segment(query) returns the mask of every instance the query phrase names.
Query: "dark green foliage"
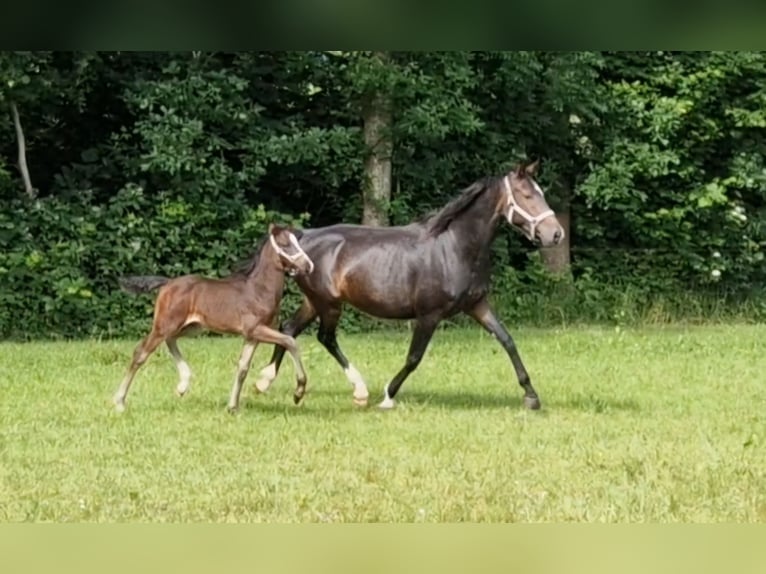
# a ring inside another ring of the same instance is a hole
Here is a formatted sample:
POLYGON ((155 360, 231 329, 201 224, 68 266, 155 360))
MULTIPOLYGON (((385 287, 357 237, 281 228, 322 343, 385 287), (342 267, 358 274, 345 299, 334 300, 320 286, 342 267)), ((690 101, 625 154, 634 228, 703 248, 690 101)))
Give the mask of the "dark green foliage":
MULTIPOLYGON (((364 159, 361 114, 367 95, 379 89, 391 94, 394 186, 389 212, 393 224, 403 223, 443 204, 475 179, 500 172, 524 157, 543 159, 542 180, 554 208, 571 210, 572 275, 561 279, 547 275, 534 248, 504 225, 494 246, 496 267, 493 296, 501 316, 512 322, 544 324, 590 321, 625 323, 641 320, 707 319, 738 314, 752 319, 764 316, 766 216, 766 57, 762 53, 459 52, 437 53, 393 53, 384 61, 362 52, 162 53, 1 52, 0 67, 0 336, 15 338, 136 335, 148 327, 152 298, 120 293, 116 279, 123 274, 225 274, 252 250, 270 220, 316 225, 360 221, 364 159), (16 165, 16 141, 9 104, 17 104, 27 141, 29 168, 39 199, 26 199, 16 165)), ((357 330, 380 324, 347 309, 343 328, 357 330)), ((299 304, 297 289, 289 282, 285 313, 299 304)))

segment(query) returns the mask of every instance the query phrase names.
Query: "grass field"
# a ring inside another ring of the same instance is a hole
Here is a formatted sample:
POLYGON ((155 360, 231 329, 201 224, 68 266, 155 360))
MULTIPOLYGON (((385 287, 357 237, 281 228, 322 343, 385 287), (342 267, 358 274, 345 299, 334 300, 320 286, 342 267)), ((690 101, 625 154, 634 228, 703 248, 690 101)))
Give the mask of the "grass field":
MULTIPOLYGON (((754 325, 616 330, 606 328, 514 331, 514 335, 544 405, 540 412, 525 412, 511 366, 499 345, 478 329, 439 331, 419 368, 402 387, 397 408, 389 412, 353 407, 350 387, 341 370, 312 337, 300 337, 309 378, 309 392, 302 407, 292 406, 293 368, 288 358, 269 395, 257 395, 246 386, 239 414, 224 412, 241 342, 237 338, 186 339, 180 342, 194 373, 190 394, 180 400, 173 394, 178 374, 164 347, 138 374, 122 416, 113 412, 110 403, 136 341, 0 344, 0 521, 322 522, 346 521, 602 521, 766 521, 766 328, 754 325)), ((385 383, 403 363, 409 339, 404 331, 340 337, 340 344, 366 379, 377 403, 385 383)), ((271 347, 259 347, 248 383, 270 356, 271 347)))

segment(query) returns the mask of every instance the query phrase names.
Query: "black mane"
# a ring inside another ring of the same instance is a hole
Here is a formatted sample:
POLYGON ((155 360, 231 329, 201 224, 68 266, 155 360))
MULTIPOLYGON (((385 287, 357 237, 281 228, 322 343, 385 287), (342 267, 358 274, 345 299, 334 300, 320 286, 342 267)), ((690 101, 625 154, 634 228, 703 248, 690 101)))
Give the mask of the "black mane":
POLYGON ((456 197, 439 210, 430 212, 421 218, 420 223, 426 227, 426 231, 429 236, 435 237, 446 231, 451 223, 464 212, 487 190, 492 188, 497 182, 499 178, 493 177, 486 177, 475 182, 465 189, 456 197))
POLYGON ((235 264, 232 271, 228 277, 247 277, 254 271, 258 264, 264 246, 269 235, 267 232, 263 237, 262 236, 256 245, 254 253, 246 259, 242 260, 235 264))

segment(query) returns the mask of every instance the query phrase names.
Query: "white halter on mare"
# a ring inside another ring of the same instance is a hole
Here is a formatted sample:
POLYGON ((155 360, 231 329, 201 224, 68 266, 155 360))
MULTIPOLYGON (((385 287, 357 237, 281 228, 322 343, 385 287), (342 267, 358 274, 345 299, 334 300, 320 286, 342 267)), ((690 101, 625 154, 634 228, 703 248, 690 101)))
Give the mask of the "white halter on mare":
MULTIPOLYGON (((530 228, 528 232, 521 228, 522 232, 531 240, 534 240, 537 225, 548 217, 555 216, 554 210, 549 209, 535 216, 533 216, 521 207, 516 201, 507 174, 504 178, 504 182, 508 197, 507 218, 509 222, 513 225, 513 214, 517 213, 528 223, 530 228)), ((544 193, 540 187, 535 184, 534 187, 543 197, 544 193)))
POLYGON ((290 255, 283 250, 277 243, 274 237, 274 235, 270 234, 270 240, 273 247, 278 254, 292 263, 301 258, 305 258, 309 265, 309 273, 313 272, 314 268, 314 264, 313 262, 301 247, 296 237, 291 233, 289 233, 289 239, 291 244, 297 249, 297 253, 290 255))

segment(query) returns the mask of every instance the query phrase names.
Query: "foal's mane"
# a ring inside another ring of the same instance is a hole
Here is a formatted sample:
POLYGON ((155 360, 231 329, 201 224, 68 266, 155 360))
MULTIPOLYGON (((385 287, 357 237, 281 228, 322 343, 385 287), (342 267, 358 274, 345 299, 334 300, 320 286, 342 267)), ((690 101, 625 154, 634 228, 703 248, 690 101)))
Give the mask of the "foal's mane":
POLYGON ((247 259, 241 260, 235 264, 229 277, 239 277, 241 278, 249 276, 257 266, 264 246, 269 235, 268 233, 261 237, 256 245, 254 253, 249 257, 247 259))
POLYGON ((447 230, 450 224, 470 207, 474 204, 477 199, 486 191, 494 186, 498 182, 498 177, 485 177, 475 182, 466 188, 458 195, 437 211, 431 211, 421 218, 420 223, 426 227, 426 231, 429 236, 435 237, 447 230))

